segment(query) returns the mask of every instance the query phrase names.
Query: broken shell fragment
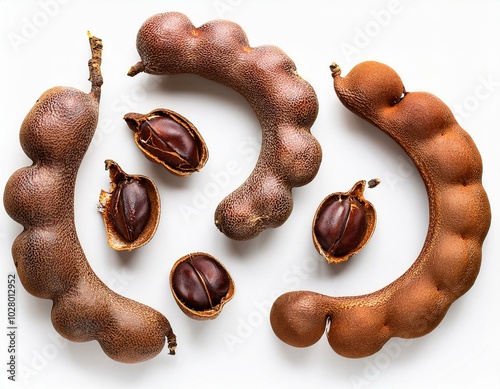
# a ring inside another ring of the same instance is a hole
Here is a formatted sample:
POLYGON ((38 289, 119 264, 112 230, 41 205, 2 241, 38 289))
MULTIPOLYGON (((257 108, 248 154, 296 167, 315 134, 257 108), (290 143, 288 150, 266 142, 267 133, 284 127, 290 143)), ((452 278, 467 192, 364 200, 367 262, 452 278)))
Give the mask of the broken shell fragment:
POLYGON ((158 108, 147 114, 129 113, 123 117, 129 127, 134 133, 134 141, 147 158, 163 166, 172 173, 179 176, 186 176, 201 169, 208 160, 208 150, 205 142, 196 127, 187 119, 176 112, 166 109, 158 108))
POLYGON ((376 222, 376 212, 372 204, 364 198, 363 193, 366 186, 366 181, 358 181, 349 192, 339 192, 333 193, 326 197, 320 204, 314 216, 312 232, 314 246, 321 255, 327 259, 328 263, 337 263, 345 261, 350 257, 360 251, 372 236, 376 222))
POLYGON ((129 175, 123 171, 117 163, 111 160, 105 160, 105 169, 109 170, 110 180, 110 188, 109 192, 101 190, 99 201, 99 210, 102 214, 107 236, 108 243, 114 250, 131 250, 142 246, 149 242, 154 235, 158 225, 160 213, 160 199, 155 183, 149 178, 142 175, 129 175))

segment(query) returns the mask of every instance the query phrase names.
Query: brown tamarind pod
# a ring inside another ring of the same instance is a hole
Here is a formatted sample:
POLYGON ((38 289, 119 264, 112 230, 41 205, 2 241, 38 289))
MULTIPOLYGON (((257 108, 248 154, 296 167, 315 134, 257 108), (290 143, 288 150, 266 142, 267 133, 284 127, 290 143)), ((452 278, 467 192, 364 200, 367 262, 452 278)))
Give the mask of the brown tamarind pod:
POLYGON ((271 310, 271 325, 277 336, 284 342, 297 347, 307 347, 319 340, 328 324, 327 339, 333 350, 346 357, 365 357, 377 352, 391 337, 414 338, 427 334, 441 322, 451 304, 472 287, 480 268, 482 245, 490 227, 491 213, 488 197, 482 185, 482 162, 480 154, 470 135, 461 128, 445 103, 430 93, 406 91, 400 78, 394 70, 381 63, 369 61, 358 64, 345 77, 341 77, 339 65, 331 64, 335 91, 341 102, 351 111, 374 125, 394 139, 411 158, 420 174, 427 190, 429 209, 429 227, 421 252, 407 271, 397 279, 382 289, 362 296, 333 297, 308 291, 289 292, 282 295, 275 301, 271 310))
POLYGON ((160 199, 156 185, 150 178, 142 175, 130 175, 124 172, 118 164, 111 160, 105 160, 105 167, 109 172, 111 182, 109 192, 101 190, 99 198, 99 209, 102 215, 106 230, 108 243, 110 247, 116 250, 132 250, 148 243, 155 234, 160 219, 160 199))
POLYGON ((196 28, 183 13, 170 12, 155 15, 147 19, 139 29, 136 44, 141 61, 132 66, 128 74, 134 76, 141 72, 157 75, 170 75, 182 73, 192 73, 232 88, 246 99, 258 117, 262 130, 262 143, 259 157, 252 173, 240 187, 223 199, 216 209, 214 219, 219 230, 232 239, 239 240, 251 239, 267 228, 279 227, 288 219, 293 207, 292 188, 305 185, 315 177, 322 159, 321 147, 309 131, 318 114, 317 96, 311 85, 298 75, 294 62, 280 49, 274 46, 251 47, 245 33, 239 25, 226 20, 214 20, 196 28))
POLYGON ((55 329, 65 338, 77 342, 97 340, 106 354, 114 360, 128 363, 144 361, 153 357, 162 350, 167 339, 171 355, 175 353, 176 338, 166 317, 155 309, 117 294, 106 286, 92 270, 79 243, 74 220, 74 198, 75 182, 79 167, 97 126, 102 79, 101 66, 102 40, 89 34, 92 57, 89 63, 91 90, 88 94, 72 87, 56 87, 44 92, 31 109, 22 123, 20 134, 21 147, 34 164, 15 171, 7 182, 4 193, 4 205, 9 216, 23 226, 24 230, 15 240, 12 247, 12 256, 20 279, 26 290, 34 296, 53 300, 51 318, 55 329))
POLYGON ((136 113, 128 113, 124 115, 124 119, 129 127, 134 133, 134 141, 147 158, 163 166, 172 173, 179 176, 186 176, 201 169, 206 163, 208 159, 208 150, 205 142, 198 130, 188 119, 178 113, 171 110, 158 108, 144 115, 136 113))
POLYGON ((363 180, 356 183, 349 192, 335 192, 326 197, 319 205, 313 220, 312 235, 315 248, 329 263, 338 263, 343 262, 359 252, 366 244, 373 234, 376 223, 376 212, 371 202, 364 198, 364 192, 367 182, 363 180))

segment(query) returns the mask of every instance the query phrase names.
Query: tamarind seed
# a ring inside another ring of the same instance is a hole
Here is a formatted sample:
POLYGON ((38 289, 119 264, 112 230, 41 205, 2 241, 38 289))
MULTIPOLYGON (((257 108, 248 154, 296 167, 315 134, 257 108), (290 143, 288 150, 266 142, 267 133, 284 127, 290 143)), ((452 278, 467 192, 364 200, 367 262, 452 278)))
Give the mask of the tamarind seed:
POLYGON ((198 320, 211 319, 215 318, 220 312, 224 304, 231 299, 234 293, 234 284, 228 272, 221 263, 212 256, 205 253, 193 253, 182 257, 173 266, 170 277, 170 286, 175 299, 182 311, 190 317, 198 320))
POLYGON ((366 182, 360 180, 348 193, 336 192, 326 197, 319 206, 316 212, 313 223, 313 241, 315 246, 319 253, 327 259, 329 263, 336 262, 334 263, 343 262, 356 253, 365 245, 373 233, 375 225, 376 214, 372 204, 362 197, 366 182))
POLYGON ((116 188, 111 197, 111 221, 119 233, 128 241, 134 241, 140 234, 146 225, 151 213, 151 204, 146 189, 142 186, 138 180, 130 179, 119 183, 116 188))
POLYGON ((208 153, 205 142, 196 128, 191 122, 176 112, 165 109, 156 109, 145 115, 134 113, 129 113, 124 116, 124 119, 131 130, 134 131, 134 140, 143 153, 150 159, 161 164, 174 174, 184 176, 200 170, 204 165, 208 158, 208 153))
POLYGON ((118 164, 111 160, 105 160, 105 167, 109 172, 111 182, 109 192, 102 190, 100 194, 99 205, 99 210, 102 214, 108 238, 108 243, 114 250, 130 250, 140 247, 148 242, 154 235, 159 221, 160 207, 159 195, 155 183, 149 178, 142 175, 130 175, 124 172, 118 164))
POLYGON ((192 136, 180 125, 169 117, 163 117, 157 116, 148 119, 140 125, 139 132, 141 141, 146 149, 170 165, 178 169, 191 169, 195 170, 199 162, 199 151, 192 136))
POLYGON ((356 199, 348 198, 341 198, 332 202, 322 209, 318 216, 315 226, 315 233, 319 242, 324 250, 330 254, 335 256, 344 255, 357 247, 363 236, 366 230, 366 213, 360 203, 356 199))

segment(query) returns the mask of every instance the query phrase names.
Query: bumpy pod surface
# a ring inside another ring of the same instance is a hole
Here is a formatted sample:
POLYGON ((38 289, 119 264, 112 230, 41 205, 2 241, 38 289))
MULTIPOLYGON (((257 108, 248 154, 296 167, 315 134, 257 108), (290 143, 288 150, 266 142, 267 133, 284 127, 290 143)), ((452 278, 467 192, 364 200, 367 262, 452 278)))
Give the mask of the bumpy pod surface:
POLYGON ((170 350, 174 354, 176 343, 175 336, 166 317, 159 312, 147 306, 119 295, 108 288, 91 269, 79 242, 74 221, 74 191, 77 172, 97 126, 102 79, 100 71, 102 44, 100 39, 90 36, 92 55, 89 65, 92 88, 89 94, 70 87, 56 87, 44 92, 24 119, 20 132, 21 146, 33 163, 16 171, 8 180, 4 194, 4 206, 11 218, 23 225, 24 230, 15 240, 12 247, 12 255, 21 281, 26 290, 33 295, 53 301, 51 316, 54 327, 63 337, 76 342, 97 340, 106 354, 115 360, 128 363, 144 361, 158 354, 163 348, 167 337, 170 350))
POLYGON ((406 92, 401 80, 394 70, 383 64, 369 61, 359 64, 345 77, 340 77, 340 69, 335 63, 331 67, 335 90, 342 103, 350 110, 385 132, 399 144, 413 161, 423 180, 428 194, 429 210, 429 227, 423 247, 414 263, 404 274, 387 286, 370 294, 359 296, 333 297, 307 291, 285 293, 276 300, 271 311, 271 324, 277 336, 286 343, 299 347, 308 347, 320 339, 328 322, 327 338, 333 350, 346 357, 365 357, 377 352, 392 337, 413 338, 425 335, 434 329, 444 317, 450 305, 472 287, 480 268, 482 245, 490 226, 491 214, 488 197, 482 185, 482 160, 473 140, 458 124, 449 108, 434 95, 423 92, 406 92))
POLYGON ((141 72, 159 75, 167 75, 183 73, 192 73, 232 88, 245 98, 256 113, 262 129, 262 146, 256 166, 246 181, 219 204, 215 212, 215 225, 227 236, 236 240, 252 239, 266 228, 281 226, 287 219, 293 208, 292 188, 305 185, 315 177, 322 159, 321 147, 309 131, 318 114, 318 103, 316 94, 311 86, 297 74, 295 63, 280 49, 274 46, 250 47, 245 33, 240 26, 230 21, 220 20, 211 21, 197 28, 181 13, 170 12, 155 15, 146 20, 138 32, 136 45, 141 60, 129 70, 129 75, 133 76, 141 72))

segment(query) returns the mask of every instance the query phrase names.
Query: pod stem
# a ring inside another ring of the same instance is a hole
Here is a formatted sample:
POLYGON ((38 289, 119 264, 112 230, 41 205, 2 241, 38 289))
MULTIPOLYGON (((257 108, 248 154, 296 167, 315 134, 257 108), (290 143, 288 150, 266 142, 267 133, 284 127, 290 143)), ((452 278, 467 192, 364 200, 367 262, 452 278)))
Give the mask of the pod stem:
POLYGON ((176 337, 168 320, 166 317, 162 317, 164 318, 165 329, 166 331, 165 336, 167 340, 167 345, 169 352, 170 355, 174 355, 176 354, 177 342, 176 337))
POLYGON ((89 79, 92 85, 90 94, 94 96, 98 102, 100 99, 101 91, 101 87, 103 83, 103 80, 101 72, 102 55, 102 51, 103 47, 101 39, 94 36, 89 32, 87 33, 91 49, 92 56, 88 63, 89 71, 89 79))
POLYGON ((337 63, 333 62, 330 64, 330 68, 331 74, 333 78, 341 74, 341 69, 339 65, 337 63))
POLYGON ((177 345, 176 338, 175 334, 170 330, 167 336, 167 341, 168 345, 167 345, 169 352, 170 355, 175 355, 176 353, 176 349, 177 345))
POLYGON ((145 70, 145 66, 144 65, 140 60, 139 62, 132 66, 128 72, 127 75, 131 77, 133 77, 138 74, 144 71, 145 70))

